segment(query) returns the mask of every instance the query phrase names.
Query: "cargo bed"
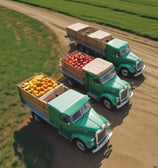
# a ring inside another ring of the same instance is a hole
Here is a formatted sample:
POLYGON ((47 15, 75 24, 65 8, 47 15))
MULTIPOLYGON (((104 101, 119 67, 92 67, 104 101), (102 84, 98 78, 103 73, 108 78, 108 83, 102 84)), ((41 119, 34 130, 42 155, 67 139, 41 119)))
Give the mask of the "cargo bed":
POLYGON ((41 113, 42 117, 40 118, 46 117, 47 119, 48 115, 48 102, 54 99, 61 94, 67 90, 69 89, 61 83, 57 83, 59 84, 53 89, 49 91, 40 97, 37 97, 30 93, 22 87, 22 84, 26 82, 31 80, 31 79, 40 74, 37 74, 33 76, 22 82, 17 85, 18 86, 18 90, 20 95, 21 101, 23 105, 28 107, 30 110, 36 113, 41 113))

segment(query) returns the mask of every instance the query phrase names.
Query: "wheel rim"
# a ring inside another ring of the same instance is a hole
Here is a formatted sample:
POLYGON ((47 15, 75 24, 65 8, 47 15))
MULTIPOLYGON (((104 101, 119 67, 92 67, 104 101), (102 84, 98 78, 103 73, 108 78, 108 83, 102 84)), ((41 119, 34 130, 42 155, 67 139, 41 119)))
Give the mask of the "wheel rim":
POLYGON ((38 116, 36 115, 34 115, 34 117, 35 121, 40 122, 40 120, 38 116))
POLYGON ((80 141, 76 140, 76 142, 77 148, 81 150, 81 151, 85 151, 85 145, 80 141))
POLYGON ((106 99, 104 99, 104 104, 106 108, 111 109, 112 107, 110 101, 109 101, 106 99))
POLYGON ((129 71, 126 69, 122 69, 121 72, 122 76, 126 76, 125 77, 129 76, 129 71))
POLYGON ((68 78, 67 82, 69 86, 72 86, 73 85, 71 80, 69 79, 68 78))

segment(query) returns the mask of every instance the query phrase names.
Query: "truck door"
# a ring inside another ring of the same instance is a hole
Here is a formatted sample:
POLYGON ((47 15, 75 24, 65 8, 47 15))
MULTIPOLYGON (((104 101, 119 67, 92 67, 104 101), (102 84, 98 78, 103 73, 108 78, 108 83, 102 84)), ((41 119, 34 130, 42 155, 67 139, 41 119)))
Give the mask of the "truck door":
POLYGON ((121 63, 122 63, 122 59, 120 55, 119 51, 114 50, 112 54, 112 60, 114 61, 112 61, 115 67, 118 68, 121 63))
POLYGON ((71 134, 72 130, 70 122, 69 117, 65 115, 61 115, 60 118, 59 125, 59 129, 62 133, 63 134, 66 136, 69 136, 71 134))
POLYGON ((90 92, 94 93, 99 94, 103 92, 104 92, 104 88, 102 84, 100 82, 98 78, 99 77, 91 77, 89 78, 90 86, 90 92))

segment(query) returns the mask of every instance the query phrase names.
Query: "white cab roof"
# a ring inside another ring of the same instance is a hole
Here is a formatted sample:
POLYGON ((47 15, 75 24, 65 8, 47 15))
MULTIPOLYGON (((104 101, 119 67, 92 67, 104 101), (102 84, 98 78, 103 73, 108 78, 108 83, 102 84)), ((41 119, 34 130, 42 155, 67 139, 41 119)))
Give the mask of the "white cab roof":
POLYGON ((100 58, 95 58, 94 60, 85 65, 82 69, 85 71, 89 72, 98 76, 99 76, 111 69, 113 66, 114 65, 110 62, 104 60, 100 58))

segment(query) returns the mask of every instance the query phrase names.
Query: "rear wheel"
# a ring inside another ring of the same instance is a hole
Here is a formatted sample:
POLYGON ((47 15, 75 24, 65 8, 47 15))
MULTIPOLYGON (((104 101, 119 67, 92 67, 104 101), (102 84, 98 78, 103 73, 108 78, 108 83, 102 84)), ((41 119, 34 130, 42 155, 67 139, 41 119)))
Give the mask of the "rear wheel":
POLYGON ((85 47, 80 44, 77 44, 77 49, 83 52, 84 52, 85 48, 85 47))
POLYGON ((69 78, 67 80, 67 84, 72 87, 73 86, 75 85, 75 81, 69 78))
POLYGON ((114 108, 114 107, 111 102, 111 101, 106 98, 104 98, 103 101, 103 103, 105 107, 106 108, 110 110, 113 110, 114 108))
POLYGON ((80 151, 85 152, 87 151, 87 147, 85 145, 81 140, 77 139, 75 141, 76 146, 80 151))
POLYGON ((32 111, 32 115, 33 119, 37 122, 41 122, 43 120, 33 112, 32 111))

